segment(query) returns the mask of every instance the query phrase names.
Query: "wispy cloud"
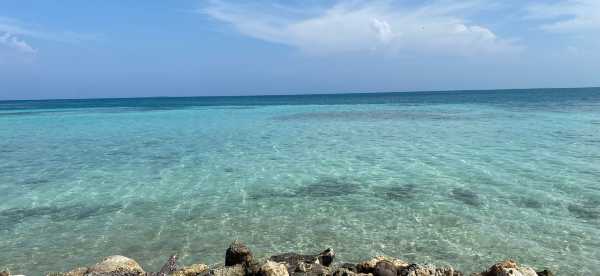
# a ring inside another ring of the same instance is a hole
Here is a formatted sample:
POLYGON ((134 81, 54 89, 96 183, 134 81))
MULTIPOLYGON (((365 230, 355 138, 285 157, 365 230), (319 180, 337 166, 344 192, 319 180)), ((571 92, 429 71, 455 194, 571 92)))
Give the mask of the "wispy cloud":
POLYGON ((528 7, 528 19, 543 20, 546 22, 541 24, 541 28, 546 31, 555 32, 575 34, 587 33, 593 31, 595 35, 600 34, 600 1, 596 0, 563 0, 553 3, 535 4, 528 7))
POLYGON ((21 53, 33 54, 36 53, 36 50, 23 40, 9 33, 3 33, 5 34, 0 33, 0 44, 4 46, 13 50, 15 50, 21 53))
POLYGON ((449 55, 477 55, 513 51, 519 48, 512 40, 500 38, 490 29, 482 25, 470 21, 460 15, 478 8, 479 1, 456 1, 442 0, 411 7, 394 4, 390 1, 352 1, 340 2, 307 15, 289 12, 289 8, 267 8, 215 0, 203 8, 201 12, 215 19, 230 24, 242 34, 266 41, 288 45, 310 53, 323 54, 345 52, 369 52, 418 53, 449 55))

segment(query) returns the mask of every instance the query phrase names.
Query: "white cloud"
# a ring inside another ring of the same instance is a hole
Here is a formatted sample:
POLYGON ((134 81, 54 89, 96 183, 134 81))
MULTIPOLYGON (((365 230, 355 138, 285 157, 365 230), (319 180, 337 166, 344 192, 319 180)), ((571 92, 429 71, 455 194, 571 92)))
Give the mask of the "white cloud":
POLYGON ((596 35, 600 34, 600 0, 563 0, 552 4, 537 4, 533 5, 528 8, 528 19, 535 19, 550 21, 542 24, 541 28, 546 31, 577 34, 593 31, 596 35))
POLYGON ((271 42, 279 43, 295 47, 307 52, 321 54, 345 52, 378 51, 401 53, 423 52, 429 54, 456 55, 476 55, 512 51, 519 48, 509 40, 501 39, 486 27, 469 21, 458 15, 463 11, 474 8, 475 0, 468 3, 442 0, 411 8, 394 5, 388 1, 361 1, 341 2, 311 15, 293 18, 283 15, 276 10, 249 6, 220 1, 212 1, 202 12, 220 21, 229 23, 241 33, 248 36, 271 42))
POLYGON ((0 34, 0 44, 10 49, 15 50, 21 53, 32 54, 36 53, 37 51, 28 44, 28 43, 21 39, 9 33, 3 33, 5 34, 0 34))

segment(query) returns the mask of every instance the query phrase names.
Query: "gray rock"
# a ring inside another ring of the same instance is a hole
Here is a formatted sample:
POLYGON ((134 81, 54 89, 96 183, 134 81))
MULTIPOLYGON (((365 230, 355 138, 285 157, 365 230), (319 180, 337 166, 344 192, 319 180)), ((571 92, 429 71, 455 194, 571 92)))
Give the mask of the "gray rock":
POLYGON ((411 265, 399 271, 398 275, 403 276, 463 276, 462 272, 456 271, 451 267, 441 267, 439 268, 434 265, 430 264, 423 265, 415 264, 411 264, 411 265))
POLYGON ((244 266, 240 264, 232 266, 227 266, 215 268, 210 270, 207 274, 213 276, 245 276, 246 272, 244 266))

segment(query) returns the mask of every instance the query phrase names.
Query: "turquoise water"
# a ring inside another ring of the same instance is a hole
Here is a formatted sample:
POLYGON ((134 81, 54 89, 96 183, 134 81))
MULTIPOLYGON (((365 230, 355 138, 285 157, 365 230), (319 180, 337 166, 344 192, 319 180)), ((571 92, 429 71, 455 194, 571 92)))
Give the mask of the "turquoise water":
POLYGON ((451 264, 465 271, 478 271, 499 260, 510 257, 539 268, 549 268, 563 275, 591 275, 600 269, 600 89, 533 90, 430 93, 402 93, 317 96, 209 98, 177 98, 0 102, 0 265, 31 276, 97 262, 103 256, 121 254, 134 258, 150 270, 159 268, 167 256, 177 251, 183 263, 222 261, 227 244, 236 238, 245 241, 259 255, 289 251, 316 252, 331 245, 337 251, 339 260, 354 261, 380 254, 397 256, 409 261, 451 264))

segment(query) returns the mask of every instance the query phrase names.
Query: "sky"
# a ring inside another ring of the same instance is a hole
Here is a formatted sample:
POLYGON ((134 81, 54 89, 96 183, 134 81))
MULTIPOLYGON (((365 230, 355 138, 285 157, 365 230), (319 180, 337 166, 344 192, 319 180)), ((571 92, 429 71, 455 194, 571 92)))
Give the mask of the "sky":
POLYGON ((320 0, 285 1, 271 0, 244 1, 230 0, 131 1, 109 0, 0 0, 0 99, 100 98, 119 97, 290 94, 412 91, 600 86, 600 0, 421 0, 320 0))

